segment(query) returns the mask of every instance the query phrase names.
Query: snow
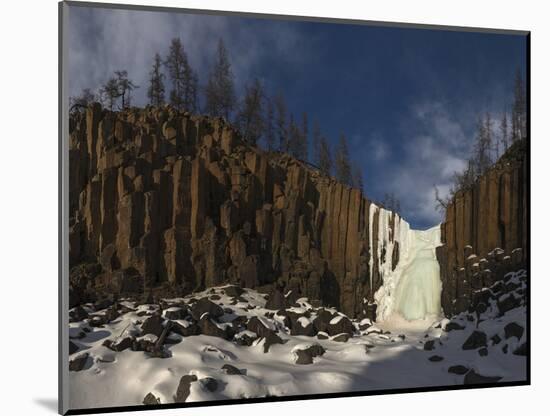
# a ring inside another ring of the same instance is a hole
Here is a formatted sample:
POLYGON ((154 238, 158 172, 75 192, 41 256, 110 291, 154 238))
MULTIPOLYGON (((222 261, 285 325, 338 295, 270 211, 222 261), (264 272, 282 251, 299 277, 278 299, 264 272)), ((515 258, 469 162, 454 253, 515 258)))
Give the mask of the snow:
MULTIPOLYGON (((107 339, 114 339, 125 330, 132 331, 137 330, 133 323, 140 318, 137 314, 141 307, 127 313, 101 328, 90 328, 85 321, 70 324, 70 335, 80 336, 83 328, 90 330, 83 338, 71 340, 81 349, 72 358, 84 351, 90 355, 89 362, 84 370, 70 373, 70 408, 83 409, 94 407, 139 405, 147 393, 151 392, 164 403, 172 403, 181 377, 188 374, 195 374, 199 380, 190 385, 189 402, 273 396, 280 396, 451 385, 463 383, 464 377, 446 371, 451 365, 464 365, 486 376, 498 375, 504 381, 518 381, 526 378, 526 357, 502 352, 505 344, 511 352, 526 340, 528 328, 520 339, 513 338, 505 339, 504 326, 512 321, 526 327, 526 310, 524 306, 513 309, 500 316, 493 300, 478 322, 465 314, 454 317, 465 329, 445 333, 442 329, 449 321, 431 319, 406 320, 401 313, 393 313, 361 334, 354 335, 346 342, 337 342, 330 339, 289 335, 288 331, 277 332, 285 343, 272 345, 266 354, 263 350, 264 340, 258 340, 252 347, 241 346, 232 341, 209 336, 169 337, 183 340, 179 343, 165 346, 170 353, 168 358, 154 358, 144 352, 127 350, 115 353, 101 344, 107 339), (488 338, 498 334, 503 341, 496 345, 488 344, 488 356, 482 356, 475 350, 461 350, 463 342, 476 328, 485 332, 488 338), (315 358, 313 364, 299 365, 295 363, 295 350, 319 343, 327 352, 315 358), (201 378, 214 377, 220 387, 215 392, 209 392, 201 378), (229 363, 241 371, 242 375, 229 375, 220 367, 229 363), (424 352, 423 345, 427 340, 435 340, 435 350, 424 352), (432 362, 427 359, 436 354, 445 358, 440 362, 432 362)), ((258 317, 266 327, 276 328, 274 321, 263 316, 266 312, 264 295, 248 289, 246 295, 254 309, 250 310, 235 305, 231 306, 234 312, 223 316, 258 317)), ((404 262, 408 265, 415 263, 420 245, 434 246, 437 239, 434 232, 426 232, 422 237, 424 244, 413 239, 410 259, 404 262)), ((402 275, 397 281, 397 288, 429 286, 429 282, 415 282, 402 275)), ((513 274, 509 280, 521 284, 520 290, 525 288, 525 272, 513 274)), ((409 311, 410 305, 396 300, 397 311, 409 311)), ((215 303, 228 305, 231 299, 217 291, 221 298, 215 303)), ((256 339, 254 332, 242 331, 236 337, 249 336, 256 339)), ((316 311, 310 310, 310 319, 314 319, 316 311)), ((191 295, 197 297, 206 296, 206 292, 191 295)), ((373 323, 363 319, 360 323, 373 323)), ((146 335, 153 341, 157 337, 146 335)))

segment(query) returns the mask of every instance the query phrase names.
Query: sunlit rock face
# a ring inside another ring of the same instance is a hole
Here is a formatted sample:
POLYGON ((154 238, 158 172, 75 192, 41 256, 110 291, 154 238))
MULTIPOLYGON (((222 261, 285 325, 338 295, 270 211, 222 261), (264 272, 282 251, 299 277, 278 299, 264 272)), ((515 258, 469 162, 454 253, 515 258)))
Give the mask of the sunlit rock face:
POLYGON ((483 287, 488 287, 502 279, 506 273, 524 268, 529 257, 528 248, 528 186, 529 168, 527 154, 527 141, 523 139, 515 142, 489 171, 478 179, 473 186, 458 192, 447 207, 444 221, 441 225, 441 238, 443 245, 437 249, 437 256, 441 266, 442 292, 442 305, 444 312, 448 315, 459 313, 471 307, 476 292, 483 287))
POLYGON ((408 224, 397 215, 372 202, 362 192, 323 175, 315 166, 278 152, 266 152, 244 141, 238 131, 222 119, 191 114, 168 107, 108 111, 95 104, 70 118, 70 224, 71 306, 90 300, 99 293, 140 294, 154 290, 160 295, 182 295, 224 283, 231 283, 250 288, 260 288, 269 293, 293 293, 292 297, 306 296, 314 302, 338 308, 351 316, 376 317, 374 294, 400 262, 401 251, 406 250, 408 224))

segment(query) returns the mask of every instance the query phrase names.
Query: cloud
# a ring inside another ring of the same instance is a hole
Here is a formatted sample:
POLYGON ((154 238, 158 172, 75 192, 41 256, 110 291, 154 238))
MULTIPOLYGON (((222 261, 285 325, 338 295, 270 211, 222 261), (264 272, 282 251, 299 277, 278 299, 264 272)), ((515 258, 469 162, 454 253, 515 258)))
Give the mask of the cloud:
POLYGON ((158 52, 165 57, 171 38, 180 37, 192 66, 198 71, 200 84, 204 84, 220 38, 224 40, 230 56, 237 89, 242 89, 244 84, 256 76, 263 78, 257 67, 268 58, 278 60, 284 68, 298 65, 303 55, 289 53, 299 41, 300 33, 287 22, 281 21, 266 25, 255 19, 237 17, 144 11, 119 10, 79 7, 71 7, 68 28, 69 49, 68 53, 69 83, 69 95, 76 95, 84 88, 98 88, 116 69, 127 69, 130 77, 141 86, 135 93, 136 104, 144 104, 146 100, 147 81, 154 54, 158 52))
POLYGON ((407 121, 403 125, 404 136, 400 157, 387 163, 392 166, 387 169, 387 178, 381 186, 386 188, 385 192, 393 192, 400 200, 404 217, 411 220, 414 226, 422 228, 435 225, 442 220, 442 214, 437 210, 434 195, 434 185, 438 187, 439 191, 442 196, 448 195, 452 186, 454 172, 462 172, 467 164, 466 160, 471 146, 471 139, 463 127, 469 124, 469 120, 459 120, 442 102, 424 103, 411 106, 407 121))

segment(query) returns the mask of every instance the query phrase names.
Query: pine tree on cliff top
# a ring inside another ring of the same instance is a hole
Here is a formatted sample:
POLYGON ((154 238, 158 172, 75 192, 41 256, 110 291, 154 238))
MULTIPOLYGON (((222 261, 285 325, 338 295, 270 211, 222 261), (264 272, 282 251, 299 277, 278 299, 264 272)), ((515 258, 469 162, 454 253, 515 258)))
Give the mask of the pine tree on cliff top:
POLYGON ((237 124, 244 140, 251 144, 256 144, 262 135, 264 130, 263 109, 263 103, 264 95, 262 86, 259 80, 255 79, 252 84, 247 86, 244 98, 239 112, 237 116, 237 124))
POLYGON ((169 53, 164 64, 167 66, 172 84, 172 88, 170 92, 170 101, 178 110, 185 109, 194 113, 197 109, 198 77, 190 65, 188 59, 187 55, 179 38, 174 38, 171 42, 169 53))
POLYGON ((346 137, 342 133, 340 138, 336 152, 335 160, 336 178, 341 182, 350 186, 353 186, 352 180, 351 167, 348 148, 347 141, 346 137))
POLYGON ((131 94, 133 90, 139 88, 132 80, 128 78, 128 74, 126 70, 119 70, 115 72, 116 78, 119 91, 119 95, 121 99, 121 109, 129 108, 131 105, 131 94))
POLYGON ((332 175, 333 162, 330 144, 325 137, 321 136, 320 138, 319 151, 319 159, 318 164, 319 168, 324 175, 328 176, 332 175))
POLYGON ((288 152, 289 148, 288 143, 288 134, 286 120, 287 114, 287 110, 286 103, 282 94, 280 93, 275 96, 274 101, 276 116, 276 121, 275 121, 278 139, 279 141, 279 151, 284 152, 288 152))
POLYGON ((235 107, 236 103, 234 80, 227 51, 221 38, 218 45, 216 61, 210 74, 208 80, 205 90, 206 104, 206 112, 213 116, 223 116, 228 121, 235 107))
POLYGON ((275 129, 274 112, 273 103, 271 99, 267 99, 267 106, 265 118, 265 137, 266 149, 269 151, 273 151, 275 148, 275 140, 276 134, 275 129))
POLYGON ((512 112, 512 140, 514 141, 526 137, 526 94, 524 82, 519 68, 516 72, 514 88, 514 100, 512 112))
POLYGON ((165 75, 161 71, 161 65, 162 63, 160 55, 156 53, 154 58, 154 62, 152 68, 150 72, 150 81, 148 91, 148 96, 150 104, 154 106, 160 106, 164 104, 165 96, 165 90, 164 81, 165 75))

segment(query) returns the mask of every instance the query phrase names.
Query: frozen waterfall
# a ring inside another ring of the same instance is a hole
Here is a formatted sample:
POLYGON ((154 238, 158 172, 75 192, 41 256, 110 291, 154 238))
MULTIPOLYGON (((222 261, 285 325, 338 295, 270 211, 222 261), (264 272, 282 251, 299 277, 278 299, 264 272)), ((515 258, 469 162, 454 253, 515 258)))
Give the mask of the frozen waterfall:
POLYGON ((403 253, 395 270, 383 276, 383 285, 375 295, 378 305, 377 319, 384 321, 395 315, 402 317, 409 321, 434 318, 441 316, 441 285, 439 264, 436 258, 435 249, 440 243, 440 227, 437 226, 425 231, 407 229, 407 249, 403 253))

